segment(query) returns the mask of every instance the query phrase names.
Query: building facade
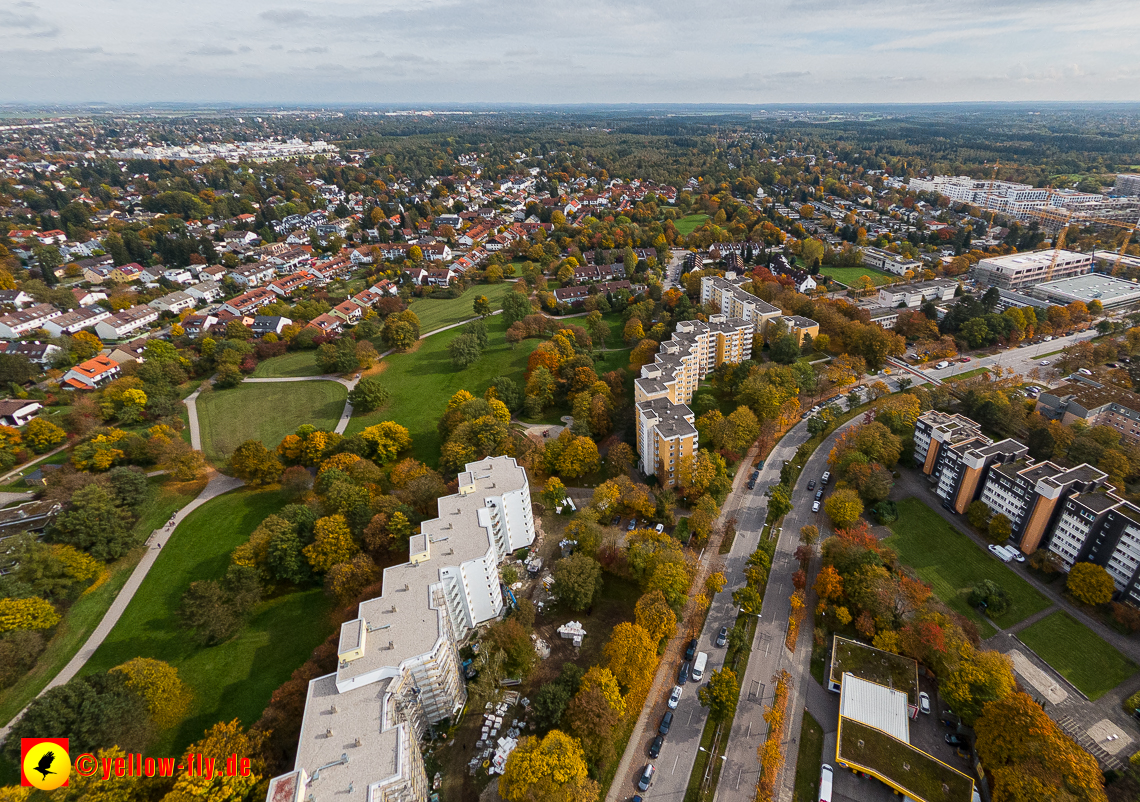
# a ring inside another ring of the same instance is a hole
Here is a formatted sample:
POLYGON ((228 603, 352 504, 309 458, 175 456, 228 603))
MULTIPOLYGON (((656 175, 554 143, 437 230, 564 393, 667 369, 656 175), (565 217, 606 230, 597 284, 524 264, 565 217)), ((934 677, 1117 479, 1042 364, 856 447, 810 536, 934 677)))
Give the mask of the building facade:
POLYGON ((438 499, 439 517, 425 522, 409 542, 409 562, 385 569, 382 596, 360 604, 358 617, 341 625, 337 672, 310 681, 294 770, 271 780, 266 802, 407 802, 427 800, 429 789, 418 741, 437 723, 457 716, 466 702, 466 689, 461 675, 458 648, 474 627, 501 616, 504 606, 497 565, 515 550, 533 544, 535 532, 527 474, 511 457, 492 457, 467 465, 458 478, 458 493, 438 499))
POLYGON ((1092 270, 1093 255, 1065 250, 1055 250, 1051 249, 984 258, 973 268, 973 275, 979 288, 995 287, 999 289, 1014 290, 1028 289, 1042 283, 1087 274, 1092 270))

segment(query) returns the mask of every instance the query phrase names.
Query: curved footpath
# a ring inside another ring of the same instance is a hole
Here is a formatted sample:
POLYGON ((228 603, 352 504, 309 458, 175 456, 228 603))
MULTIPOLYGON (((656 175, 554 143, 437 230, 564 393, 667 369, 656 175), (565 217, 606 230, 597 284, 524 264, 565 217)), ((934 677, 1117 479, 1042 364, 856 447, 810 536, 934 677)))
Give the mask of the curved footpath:
MULTIPOLYGON (((44 688, 37 697, 52 688, 65 684, 77 674, 102 643, 118 621, 161 552, 161 548, 171 537, 182 520, 193 511, 213 498, 244 485, 242 480, 220 474, 215 472, 199 495, 195 499, 180 510, 162 528, 154 530, 146 542, 146 552, 98 625, 81 648, 66 665, 44 688)), ((11 727, 25 711, 21 711, 0 730, 0 741, 6 738, 11 727)))

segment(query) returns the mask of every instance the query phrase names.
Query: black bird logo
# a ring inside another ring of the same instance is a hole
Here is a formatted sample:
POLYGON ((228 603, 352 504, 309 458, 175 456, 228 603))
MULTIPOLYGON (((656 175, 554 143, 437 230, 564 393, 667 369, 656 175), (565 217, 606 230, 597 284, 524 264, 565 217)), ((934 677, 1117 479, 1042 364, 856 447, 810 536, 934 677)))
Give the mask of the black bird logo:
POLYGON ((55 759, 55 753, 49 749, 40 759, 34 770, 41 774, 42 778, 46 780, 48 775, 56 774, 58 773, 49 769, 55 759))

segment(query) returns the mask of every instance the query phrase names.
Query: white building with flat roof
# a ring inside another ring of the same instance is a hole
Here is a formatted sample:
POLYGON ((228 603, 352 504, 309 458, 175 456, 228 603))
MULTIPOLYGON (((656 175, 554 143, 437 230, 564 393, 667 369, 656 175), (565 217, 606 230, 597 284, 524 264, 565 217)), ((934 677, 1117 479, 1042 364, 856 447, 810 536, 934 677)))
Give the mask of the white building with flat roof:
POLYGON ((474 627, 500 616, 504 608, 497 565, 515 550, 532 545, 535 533, 527 472, 510 457, 492 457, 468 464, 458 478, 458 493, 438 499, 438 517, 422 523, 420 532, 409 540, 409 562, 385 569, 382 595, 359 605, 358 617, 341 625, 337 671, 310 682, 294 771, 271 780, 266 802, 358 802, 427 800, 428 786, 418 742, 433 724, 458 715, 466 701, 466 689, 461 676, 458 646, 474 627))
POLYGON ((1049 249, 981 259, 972 271, 978 288, 996 287, 1000 289, 1015 290, 1026 288, 1045 282, 1082 275, 1090 272, 1093 264, 1093 255, 1065 250, 1049 249))
POLYGON ((1100 301, 1104 309, 1120 307, 1140 301, 1140 283, 1131 281, 1105 274, 1090 273, 1085 275, 1062 279, 1035 285, 1029 289, 1030 294, 1045 301, 1060 305, 1066 305, 1075 301, 1080 301, 1087 304, 1094 300, 1100 301))

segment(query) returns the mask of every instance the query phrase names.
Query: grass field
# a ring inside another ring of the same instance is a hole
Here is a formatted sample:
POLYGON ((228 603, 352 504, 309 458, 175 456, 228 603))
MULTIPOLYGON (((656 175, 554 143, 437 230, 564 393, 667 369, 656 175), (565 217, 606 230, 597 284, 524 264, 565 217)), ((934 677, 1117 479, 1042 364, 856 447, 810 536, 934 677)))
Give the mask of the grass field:
MULTIPOLYGON (((70 606, 33 670, 11 687, 0 692, 0 725, 6 723, 39 693, 47 684, 70 660, 98 625, 141 558, 144 550, 136 549, 108 567, 106 579, 94 585, 70 606)), ((148 480, 152 487, 151 497, 139 508, 140 517, 133 530, 135 539, 141 541, 200 493, 203 483, 163 484, 161 476, 148 480)))
POLYGON ((274 357, 259 363, 252 374, 254 378, 303 377, 323 374, 317 363, 316 349, 288 353, 278 357, 274 357))
POLYGON ((901 562, 914 568, 921 579, 931 585, 936 595, 951 608, 967 616, 977 623, 983 638, 993 635, 994 629, 966 602, 969 591, 982 579, 990 579, 1007 591, 1012 602, 1010 610, 994 619, 999 626, 1007 628, 1050 606, 1050 601, 1002 563, 948 523, 920 499, 908 498, 898 502, 899 520, 889 525, 894 535, 882 542, 898 553, 901 562))
POLYGON ((1018 638, 1091 699, 1096 700, 1136 673, 1137 665, 1125 657, 1113 647, 1060 609, 1017 634, 1018 638))
POLYGON ((823 762, 823 731, 821 726, 809 713, 805 712, 802 721, 801 734, 799 746, 794 787, 794 802, 817 802, 820 777, 820 768, 823 762))
POLYGON ((899 280, 899 277, 869 268, 861 267, 842 267, 822 266, 819 272, 849 286, 859 287, 858 280, 864 275, 868 276, 878 285, 882 285, 899 280))
POLYGON ((197 406, 204 452, 208 460, 220 466, 242 442, 251 439, 261 440, 268 448, 274 448, 284 436, 293 432, 302 424, 309 423, 321 429, 332 430, 343 412, 347 391, 339 382, 321 380, 308 382, 244 383, 235 388, 208 392, 198 397, 197 406))
POLYGON ((954 375, 943 380, 951 383, 971 379, 989 372, 988 368, 982 367, 969 370, 954 375))
POLYGON ((705 224, 710 219, 708 215, 700 214, 693 214, 681 218, 674 221, 674 225, 683 236, 687 236, 705 224))
POLYGON ((480 397, 493 379, 501 375, 511 378, 521 387, 528 357, 542 339, 526 339, 514 350, 505 341, 505 322, 500 315, 487 320, 489 343, 481 358, 465 370, 456 370, 447 351, 450 342, 462 333, 461 327, 421 340, 413 352, 390 355, 381 361, 378 377, 392 395, 388 404, 370 413, 354 415, 346 431, 349 436, 382 421, 391 420, 408 428, 413 440, 412 456, 430 465, 438 464, 441 443, 436 427, 452 395, 463 388, 480 397))
POLYGON ((319 588, 269 598, 257 606, 249 624, 232 640, 214 647, 198 647, 179 626, 176 613, 182 596, 192 581, 221 578, 229 564, 229 555, 265 517, 285 504, 279 492, 240 490, 215 498, 190 514, 175 531, 114 629, 84 667, 83 674, 105 671, 139 655, 170 662, 195 694, 188 718, 150 747, 154 754, 178 754, 216 721, 238 718, 247 726, 257 719, 274 691, 332 630, 327 616, 331 603, 319 588))
POLYGON ((493 311, 501 308, 501 300, 509 292, 514 291, 514 283, 503 282, 499 284, 479 285, 469 288, 461 297, 453 299, 436 300, 429 297, 412 301, 409 308, 420 318, 422 334, 475 317, 473 306, 476 297, 484 295, 490 300, 493 311))

